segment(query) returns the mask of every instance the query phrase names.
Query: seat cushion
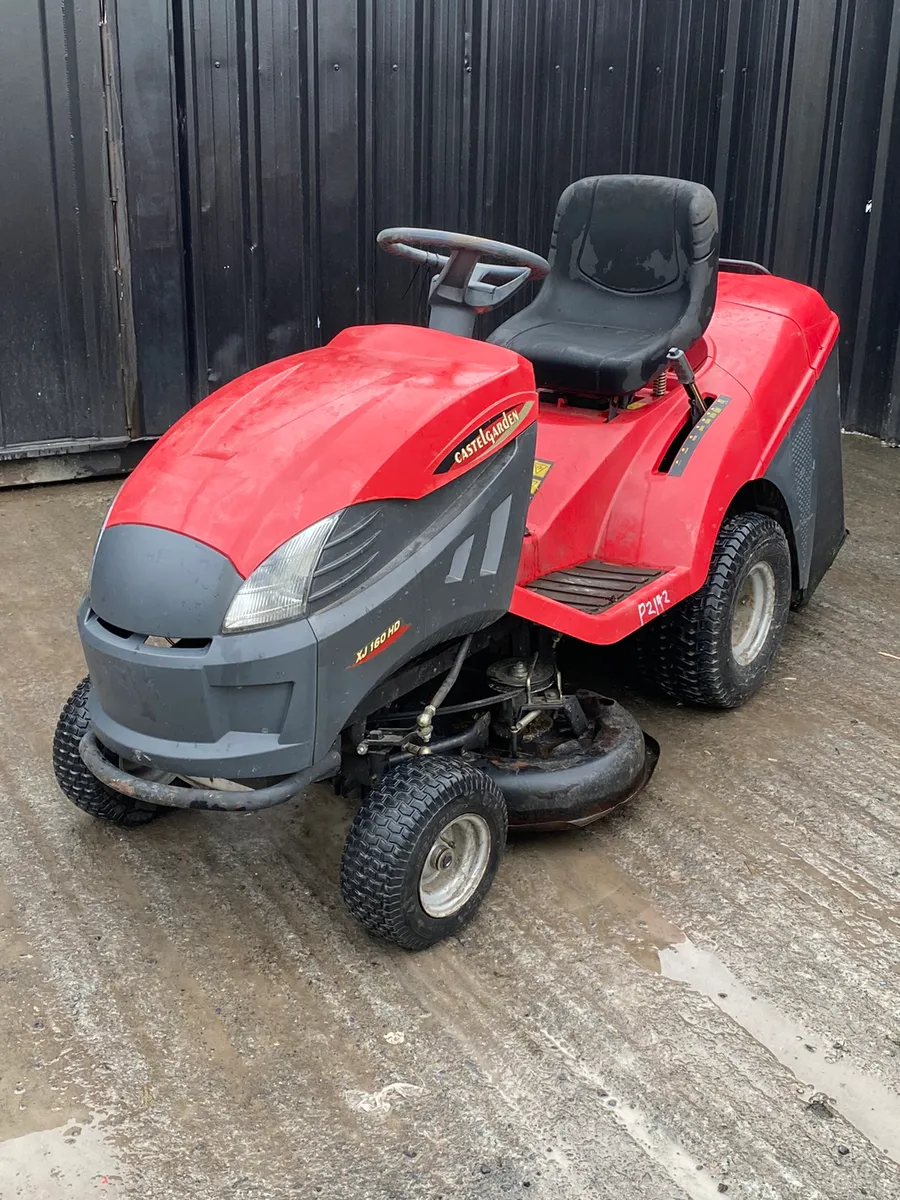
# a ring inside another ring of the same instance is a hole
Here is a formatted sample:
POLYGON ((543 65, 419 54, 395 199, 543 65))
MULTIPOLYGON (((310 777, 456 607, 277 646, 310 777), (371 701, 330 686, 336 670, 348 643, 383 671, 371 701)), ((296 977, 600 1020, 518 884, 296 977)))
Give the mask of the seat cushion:
POLYGON ((588 324, 557 320, 545 320, 528 308, 502 325, 503 345, 519 353, 533 364, 537 387, 588 395, 602 394, 623 395, 638 391, 663 365, 670 346, 668 331, 645 331, 598 324, 588 324))

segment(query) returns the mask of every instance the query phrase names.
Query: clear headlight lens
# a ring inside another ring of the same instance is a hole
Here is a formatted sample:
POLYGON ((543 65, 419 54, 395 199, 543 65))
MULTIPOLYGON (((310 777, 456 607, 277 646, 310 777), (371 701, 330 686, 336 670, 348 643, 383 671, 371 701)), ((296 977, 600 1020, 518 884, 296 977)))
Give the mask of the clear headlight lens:
POLYGON ((232 600, 223 622, 223 634, 264 627, 299 618, 305 614, 311 582, 322 548, 340 516, 338 512, 318 522, 285 542, 255 569, 242 584, 232 600))

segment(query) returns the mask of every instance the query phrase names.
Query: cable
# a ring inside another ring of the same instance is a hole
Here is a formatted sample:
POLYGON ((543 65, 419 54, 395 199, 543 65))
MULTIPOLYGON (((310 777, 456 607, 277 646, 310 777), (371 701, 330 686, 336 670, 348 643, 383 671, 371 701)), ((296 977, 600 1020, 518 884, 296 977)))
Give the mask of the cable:
POLYGON ((430 704, 426 705, 417 720, 418 732, 423 742, 428 743, 431 738, 433 726, 433 718, 437 710, 452 688, 458 678, 474 636, 470 634, 463 639, 453 664, 445 679, 435 694, 430 704))

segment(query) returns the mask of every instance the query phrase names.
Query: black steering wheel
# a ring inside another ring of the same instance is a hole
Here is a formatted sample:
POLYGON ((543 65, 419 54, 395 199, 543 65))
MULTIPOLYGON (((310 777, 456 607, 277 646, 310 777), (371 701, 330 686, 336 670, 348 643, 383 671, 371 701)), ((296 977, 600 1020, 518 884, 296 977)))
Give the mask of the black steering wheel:
POLYGON ((474 256, 475 262, 487 257, 518 271, 528 268, 528 278, 538 280, 544 278, 551 268, 545 258, 526 249, 490 239, 460 233, 419 228, 396 227, 383 230, 377 236, 378 245, 387 252, 420 264, 445 266, 455 254, 464 253, 474 256), (440 249, 451 250, 450 257, 436 252, 440 249))
POLYGON ((470 332, 475 313, 492 309, 508 298, 528 281, 544 279, 551 267, 544 257, 523 248, 485 238, 453 232, 418 228, 397 227, 382 230, 377 237, 378 245, 387 252, 415 263, 440 268, 431 283, 429 300, 432 310, 431 325, 457 332, 470 332), (465 310, 467 316, 441 313, 441 309, 465 310))

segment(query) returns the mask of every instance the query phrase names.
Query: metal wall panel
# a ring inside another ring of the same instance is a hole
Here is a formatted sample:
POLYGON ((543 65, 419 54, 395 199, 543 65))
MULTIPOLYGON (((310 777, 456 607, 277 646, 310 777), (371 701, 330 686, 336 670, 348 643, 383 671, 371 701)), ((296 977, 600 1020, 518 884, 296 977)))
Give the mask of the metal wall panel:
POLYGON ((210 389, 257 363, 317 344, 351 321, 421 319, 426 279, 374 249, 377 228, 398 223, 458 227, 545 250, 557 196, 569 181, 584 174, 624 170, 682 175, 708 182, 720 200, 724 251, 821 287, 842 318, 842 382, 847 426, 900 441, 900 223, 895 200, 900 186, 900 0, 216 0, 25 0, 2 0, 5 28, 0 47, 0 113, 22 112, 21 125, 4 120, 0 156, 9 185, 0 191, 8 268, 0 296, 8 336, 0 345, 0 442, 133 434, 157 434, 210 389), (103 4, 108 3, 116 66, 110 119, 112 159, 124 173, 128 211, 118 256, 123 304, 116 318, 101 91, 103 4))
POLYGON ((136 433, 160 434, 182 414, 196 394, 189 362, 196 339, 193 329, 202 316, 188 310, 186 262, 191 230, 183 225, 181 147, 187 144, 180 63, 173 53, 175 39, 174 21, 181 8, 178 0, 174 11, 167 0, 110 0, 118 67, 116 82, 122 122, 122 154, 126 184, 131 310, 134 328, 136 387, 136 433))
POLYGON ((121 383, 118 306, 103 78, 103 13, 96 3, 1 0, 0 19, 0 331, 0 459, 76 443, 86 449, 98 443, 119 444, 126 439, 126 415, 121 383))
POLYGON ((421 318, 424 282, 403 266, 375 255, 374 234, 387 223, 425 224, 470 230, 544 249, 557 196, 569 181, 584 174, 622 170, 679 174, 708 182, 720 198, 725 251, 821 287, 841 315, 846 424, 891 439, 900 438, 900 273, 896 269, 900 223, 889 217, 900 174, 897 79, 900 5, 890 0, 478 0, 226 0, 214 6, 199 0, 168 0, 173 7, 118 0, 123 64, 135 56, 148 68, 123 86, 126 147, 153 148, 129 173, 138 341, 146 432, 159 432, 189 400, 260 361, 316 344, 350 322, 421 318), (168 93, 160 60, 168 54, 168 93))

